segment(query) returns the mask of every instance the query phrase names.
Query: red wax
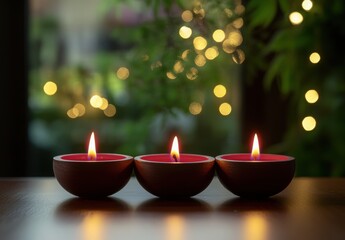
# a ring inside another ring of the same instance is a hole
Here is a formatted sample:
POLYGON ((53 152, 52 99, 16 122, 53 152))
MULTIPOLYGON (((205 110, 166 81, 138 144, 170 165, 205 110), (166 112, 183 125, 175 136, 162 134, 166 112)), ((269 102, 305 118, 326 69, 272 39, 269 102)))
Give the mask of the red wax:
POLYGON ((218 157, 224 160, 237 161, 261 162, 280 161, 288 161, 293 159, 292 157, 283 155, 271 154, 260 154, 260 157, 256 159, 254 159, 252 158, 250 153, 238 153, 233 154, 227 154, 221 155, 218 157))
POLYGON ((140 156, 140 160, 151 162, 164 163, 188 163, 203 162, 212 160, 213 159, 207 156, 194 154, 180 154, 180 158, 178 162, 175 162, 173 158, 172 158, 170 154, 152 154, 148 155, 144 155, 140 156))
POLYGON ((61 159, 59 160, 76 161, 94 162, 101 161, 110 161, 123 160, 127 160, 128 158, 128 156, 123 155, 119 154, 105 153, 97 153, 97 158, 95 159, 89 159, 88 154, 86 153, 77 153, 75 154, 71 154, 61 155, 60 157, 61 159))

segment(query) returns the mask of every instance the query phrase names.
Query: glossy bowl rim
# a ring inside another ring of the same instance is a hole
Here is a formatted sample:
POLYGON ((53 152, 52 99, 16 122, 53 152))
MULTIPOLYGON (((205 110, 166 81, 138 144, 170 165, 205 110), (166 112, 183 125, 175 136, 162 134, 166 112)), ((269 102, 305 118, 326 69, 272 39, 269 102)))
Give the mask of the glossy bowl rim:
POLYGON ((255 160, 245 161, 238 159, 226 159, 222 157, 227 156, 244 154, 250 154, 248 153, 233 153, 229 154, 224 154, 216 156, 215 159, 219 161, 230 162, 250 163, 262 163, 260 164, 268 163, 285 162, 293 161, 296 159, 293 157, 288 155, 276 154, 268 154, 264 153, 260 155, 280 156, 283 156, 287 158, 288 159, 281 160, 283 159, 278 160, 266 161, 255 160))
POLYGON ((147 160, 142 159, 142 157, 156 155, 169 155, 169 153, 159 153, 155 154, 147 154, 141 155, 134 157, 134 160, 138 162, 143 162, 155 164, 168 164, 181 165, 194 164, 198 164, 211 162, 215 161, 215 158, 211 156, 199 154, 181 153, 181 154, 189 156, 187 155, 189 155, 206 157, 207 159, 206 160, 191 162, 159 162, 155 161, 147 160))
POLYGON ((70 154, 63 154, 55 156, 53 158, 54 161, 64 162, 77 163, 99 163, 116 162, 121 162, 131 160, 133 160, 133 157, 129 155, 113 153, 101 153, 99 154, 104 154, 117 155, 123 157, 123 159, 121 158, 122 159, 98 160, 87 160, 83 161, 77 160, 70 160, 62 159, 62 156, 69 156, 73 155, 86 154, 84 153, 74 153, 70 154))

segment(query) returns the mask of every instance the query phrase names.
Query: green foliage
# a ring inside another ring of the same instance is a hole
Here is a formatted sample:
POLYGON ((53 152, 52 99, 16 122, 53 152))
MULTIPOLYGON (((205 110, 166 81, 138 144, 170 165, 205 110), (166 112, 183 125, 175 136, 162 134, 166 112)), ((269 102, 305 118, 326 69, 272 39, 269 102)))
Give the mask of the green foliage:
MULTIPOLYGON (((127 1, 107 0, 101 2, 95 12, 104 23, 99 30, 111 47, 97 49, 97 53, 93 59, 85 59, 87 63, 71 64, 67 61, 57 61, 58 55, 65 53, 58 48, 60 38, 66 37, 58 31, 65 30, 55 18, 55 25, 50 23, 50 18, 37 18, 32 24, 35 31, 31 38, 32 58, 30 93, 30 104, 32 116, 31 127, 31 140, 34 148, 57 154, 62 150, 66 152, 84 151, 85 136, 92 130, 96 131, 99 135, 101 151, 120 152, 131 155, 138 155, 152 152, 165 151, 171 134, 178 133, 183 140, 184 150, 213 155, 236 148, 239 144, 232 140, 239 138, 238 116, 240 106, 237 102, 240 97, 238 82, 240 77, 239 65, 232 60, 239 56, 237 51, 240 44, 232 46, 232 53, 223 51, 222 43, 213 40, 212 35, 216 29, 222 29, 228 33, 233 30, 240 34, 241 27, 235 28, 232 22, 241 17, 244 6, 235 11, 236 4, 233 0, 221 1, 201 1, 131 0, 127 1), (205 50, 199 51, 194 50, 193 39, 200 35, 208 41, 207 48, 212 47, 216 48, 219 54, 215 60, 206 60, 206 64, 202 66, 195 63, 195 58, 199 55, 205 56, 205 50), (95 94, 100 95, 116 106, 116 115, 111 118, 105 117, 102 111, 91 107, 89 103, 90 97, 95 94), (65 115, 77 103, 83 104, 86 109, 85 115, 72 119, 65 115), (54 81, 58 87, 58 92, 53 96, 43 95, 42 88, 46 81, 54 81), (224 84, 229 91, 223 99, 214 98, 213 89, 216 84, 224 84), (219 114, 218 109, 221 102, 231 102, 233 109, 231 115, 224 117, 219 114), (194 31, 190 39, 184 39, 179 36, 180 26, 188 26, 194 31), (192 102, 198 102, 202 107, 202 113, 196 117, 189 112, 189 107, 192 102), (193 20, 189 22, 182 21, 181 16, 182 11, 187 9, 193 11, 193 20), (128 79, 121 79, 116 73, 120 67, 126 67, 129 71, 128 79), (51 141, 45 141, 48 134, 51 141)), ((37 159, 40 155, 31 157, 37 159)), ((240 60, 244 60, 244 54, 240 60)))
POLYGON ((302 10, 301 1, 277 0, 271 0, 269 5, 262 1, 252 0, 248 2, 247 18, 250 20, 245 33, 247 39, 254 38, 260 41, 248 44, 248 52, 260 49, 260 54, 254 55, 259 59, 267 59, 265 63, 251 66, 253 75, 256 69, 260 69, 266 73, 264 77, 267 90, 275 81, 279 85, 282 93, 292 97, 289 121, 290 125, 284 141, 285 151, 295 155, 297 159, 297 174, 308 176, 345 176, 345 152, 343 146, 345 146, 344 129, 345 112, 343 110, 345 106, 344 82, 345 76, 344 66, 345 62, 343 56, 344 52, 345 26, 344 4, 343 0, 327 1, 313 1, 313 8, 309 11, 302 10), (317 122, 316 128, 310 132, 304 131, 301 125, 302 118, 309 115, 313 115, 317 122), (304 98, 304 93, 310 89, 316 89, 321 97, 315 104, 308 104, 304 98), (300 11, 305 19, 300 25, 292 25, 289 21, 289 14, 293 11, 300 11), (321 56, 321 61, 313 65, 309 60, 309 55, 313 52, 318 52, 321 56))

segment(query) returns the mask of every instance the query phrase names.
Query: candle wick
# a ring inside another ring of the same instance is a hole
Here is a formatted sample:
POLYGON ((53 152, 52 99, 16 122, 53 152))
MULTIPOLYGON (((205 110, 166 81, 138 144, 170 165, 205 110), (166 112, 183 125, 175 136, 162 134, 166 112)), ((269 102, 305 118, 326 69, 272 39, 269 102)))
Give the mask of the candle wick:
POLYGON ((177 158, 175 154, 174 153, 172 157, 174 158, 175 162, 178 162, 177 158))

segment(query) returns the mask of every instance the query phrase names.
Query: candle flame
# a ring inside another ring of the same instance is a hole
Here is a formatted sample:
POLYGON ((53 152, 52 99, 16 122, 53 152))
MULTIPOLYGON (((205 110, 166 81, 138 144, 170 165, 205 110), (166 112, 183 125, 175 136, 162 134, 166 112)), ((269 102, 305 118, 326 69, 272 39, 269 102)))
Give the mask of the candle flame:
POLYGON ((179 162, 180 160, 179 148, 178 141, 177 137, 175 136, 173 140, 173 144, 172 145, 170 154, 172 159, 176 162, 179 162))
POLYGON ((96 160, 97 156, 96 152, 95 141, 94 132, 92 132, 89 143, 88 152, 88 159, 91 160, 96 160))
POLYGON ((258 138, 256 133, 255 133, 253 141, 252 149, 251 158, 254 160, 258 160, 260 157, 260 150, 258 138))

